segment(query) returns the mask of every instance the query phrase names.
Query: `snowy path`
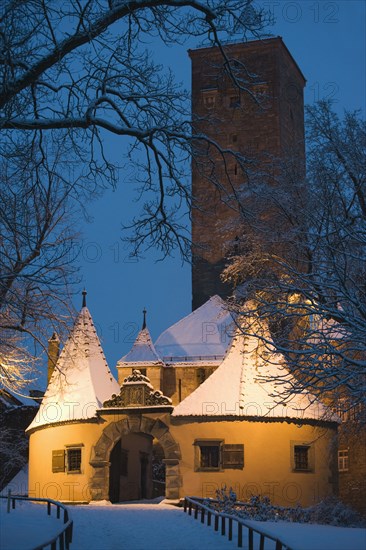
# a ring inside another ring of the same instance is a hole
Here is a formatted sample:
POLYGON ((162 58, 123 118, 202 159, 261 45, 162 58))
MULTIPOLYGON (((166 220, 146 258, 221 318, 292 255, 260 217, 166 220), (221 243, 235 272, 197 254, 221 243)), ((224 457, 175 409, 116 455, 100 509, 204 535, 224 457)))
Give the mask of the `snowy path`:
MULTIPOLYGON (((74 523, 74 534, 71 550, 229 550, 235 550, 236 544, 217 532, 184 513, 182 509, 166 504, 150 504, 137 503, 131 504, 98 506, 94 505, 69 507, 74 523)), ((352 529, 315 525, 305 525, 282 523, 264 523, 252 522, 253 526, 258 525, 267 532, 278 536, 295 550, 366 550, 366 529, 352 529)), ((5 514, 5 506, 1 506, 1 532, 0 549, 5 550, 30 550, 54 529, 59 526, 55 519, 49 519, 43 506, 35 505, 24 507, 21 519, 16 511, 5 514)), ((272 550, 275 546, 266 543, 265 550, 272 550)), ((245 542, 247 533, 243 532, 245 542)), ((244 544, 244 550, 248 547, 244 544)))
POLYGON ((236 550, 234 545, 212 529, 202 526, 200 522, 184 514, 183 510, 174 506, 162 504, 157 505, 149 504, 126 504, 106 507, 91 506, 85 507, 71 508, 74 521, 75 536, 73 540, 72 550, 203 550, 236 550))

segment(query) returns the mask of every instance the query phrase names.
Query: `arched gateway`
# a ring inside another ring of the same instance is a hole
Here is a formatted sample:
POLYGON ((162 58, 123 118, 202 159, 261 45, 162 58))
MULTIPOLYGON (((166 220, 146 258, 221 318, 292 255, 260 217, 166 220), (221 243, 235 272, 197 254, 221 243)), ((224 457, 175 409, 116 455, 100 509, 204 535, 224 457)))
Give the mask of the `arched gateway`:
MULTIPOLYGON (((179 489, 181 482, 179 471, 179 462, 181 455, 179 446, 170 434, 169 427, 169 418, 172 408, 170 400, 157 391, 153 390, 147 378, 138 371, 134 371, 132 375, 126 378, 121 388, 120 396, 113 395, 111 400, 104 403, 104 407, 99 412, 100 416, 108 423, 96 444, 92 449, 90 464, 93 468, 93 473, 90 484, 90 491, 92 500, 119 500, 115 495, 119 494, 120 500, 128 500, 128 494, 120 494, 116 491, 113 497, 111 493, 111 465, 114 460, 119 460, 123 463, 124 457, 120 455, 117 444, 120 440, 128 442, 140 456, 140 491, 130 494, 136 494, 137 498, 149 497, 146 487, 147 482, 144 473, 151 456, 152 440, 156 440, 164 451, 164 461, 166 468, 166 497, 172 499, 179 498, 179 489), (118 420, 110 422, 111 415, 118 420), (151 445, 146 445, 146 438, 151 445)), ((130 478, 133 474, 126 471, 126 487, 136 482, 136 478, 130 478)))

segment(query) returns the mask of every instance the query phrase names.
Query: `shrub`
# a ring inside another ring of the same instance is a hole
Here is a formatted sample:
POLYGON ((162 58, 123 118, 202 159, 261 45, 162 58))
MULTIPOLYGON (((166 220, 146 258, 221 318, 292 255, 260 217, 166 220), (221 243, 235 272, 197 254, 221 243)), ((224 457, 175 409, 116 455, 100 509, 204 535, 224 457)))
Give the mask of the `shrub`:
POLYGON ((299 505, 293 508, 288 508, 279 506, 275 506, 271 504, 269 497, 260 495, 253 495, 247 503, 238 502, 235 492, 230 488, 228 491, 225 485, 223 488, 216 491, 217 500, 206 499, 205 504, 220 511, 246 519, 250 519, 260 521, 276 521, 281 520, 291 522, 304 523, 327 524, 337 526, 357 527, 365 525, 365 521, 358 513, 335 497, 329 497, 317 504, 307 508, 303 508, 299 505))

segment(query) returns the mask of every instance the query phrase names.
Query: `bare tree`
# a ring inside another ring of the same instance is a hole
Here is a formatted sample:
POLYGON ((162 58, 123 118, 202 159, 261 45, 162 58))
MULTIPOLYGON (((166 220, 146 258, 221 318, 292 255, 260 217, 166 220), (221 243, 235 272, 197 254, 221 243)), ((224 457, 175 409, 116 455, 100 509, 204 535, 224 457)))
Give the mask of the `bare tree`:
POLYGON ((189 39, 202 40, 221 49, 228 73, 239 86, 246 87, 228 62, 221 39, 233 35, 240 37, 258 35, 265 23, 263 15, 254 9, 250 0, 151 0, 130 2, 125 0, 94 0, 61 2, 57 0, 7 0, 2 3, 0 14, 0 126, 2 162, 0 195, 1 251, 0 298, 0 375, 2 384, 14 388, 34 373, 34 353, 28 353, 30 340, 42 342, 42 330, 46 323, 56 324, 66 318, 68 288, 75 275, 73 263, 73 215, 107 186, 117 185, 120 167, 127 167, 143 197, 143 213, 131 222, 133 229, 132 238, 136 255, 142 246, 156 246, 165 256, 177 247, 184 258, 189 254, 190 244, 185 219, 190 207, 189 164, 194 139, 201 141, 206 137, 192 133, 189 94, 174 82, 173 75, 154 60, 149 43, 159 41, 167 46, 185 43, 189 39), (120 139, 118 156, 113 157, 104 143, 108 134, 120 139))
POLYGON ((0 217, 0 384, 13 390, 17 390, 36 374, 36 357, 41 348, 46 321, 48 325, 47 332, 57 325, 57 331, 68 316, 69 284, 74 280, 76 269, 72 261, 74 252, 73 245, 76 235, 73 229, 72 212, 80 191, 76 180, 72 185, 62 174, 68 175, 62 158, 65 152, 61 143, 54 144, 40 135, 23 135, 12 143, 7 142, 1 149, 0 217))
POLYGON ((120 151, 126 151, 124 156, 144 197, 143 213, 132 222, 134 230, 133 240, 136 254, 142 245, 156 246, 166 255, 177 246, 184 257, 189 253, 189 240, 186 225, 181 216, 189 212, 190 200, 188 177, 192 135, 189 95, 176 85, 171 74, 162 70, 145 46, 158 39, 165 45, 183 44, 189 39, 204 40, 221 48, 228 72, 238 85, 245 86, 235 74, 227 60, 220 38, 258 36, 265 22, 264 15, 253 8, 251 0, 151 0, 131 2, 124 0, 73 0, 66 2, 40 0, 6 1, 4 5, 1 18, 1 50, 0 67, 3 85, 0 90, 0 127, 5 140, 17 132, 56 130, 67 137, 76 159, 89 167, 90 175, 98 179, 104 174, 104 183, 117 184, 117 169, 123 164, 121 158, 112 160, 104 145, 106 131, 121 138, 120 151))
POLYGON ((326 396, 345 412, 349 410, 358 411, 364 420, 366 387, 366 304, 365 268, 366 254, 366 161, 366 126, 357 113, 346 113, 341 121, 332 110, 330 103, 321 103, 307 109, 308 155, 308 170, 306 182, 291 177, 291 170, 285 171, 288 183, 274 189, 269 185, 255 186, 251 191, 245 190, 245 196, 250 195, 253 204, 257 206, 257 213, 267 209, 283 220, 282 230, 277 228, 280 247, 273 247, 273 230, 264 218, 252 222, 245 220, 255 231, 246 231, 243 236, 243 252, 233 256, 224 274, 225 278, 236 284, 236 307, 241 311, 242 300, 252 299, 252 307, 245 312, 250 315, 254 309, 261 319, 268 320, 277 346, 287 357, 298 382, 291 387, 291 392, 301 391, 305 386, 318 396, 326 396))

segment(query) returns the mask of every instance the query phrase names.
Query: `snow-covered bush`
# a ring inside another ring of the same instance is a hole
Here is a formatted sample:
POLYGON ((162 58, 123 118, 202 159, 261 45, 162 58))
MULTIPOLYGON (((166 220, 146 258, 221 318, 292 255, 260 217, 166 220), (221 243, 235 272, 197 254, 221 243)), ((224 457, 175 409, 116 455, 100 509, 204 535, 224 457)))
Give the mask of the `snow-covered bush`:
POLYGON ((329 497, 318 504, 308 508, 305 511, 307 515, 307 522, 313 523, 334 525, 335 526, 346 526, 351 527, 365 525, 366 521, 354 510, 335 497, 329 497))
POLYGON ((276 521, 280 520, 284 521, 302 523, 329 524, 329 525, 353 527, 365 525, 365 521, 358 513, 335 497, 330 497, 315 505, 307 508, 303 508, 299 505, 293 508, 277 506, 271 504, 269 497, 260 495, 253 495, 248 502, 238 502, 235 493, 231 487, 228 491, 225 485, 223 488, 216 491, 217 500, 206 499, 204 503, 209 506, 219 511, 240 517, 244 519, 251 519, 259 521, 276 521))

